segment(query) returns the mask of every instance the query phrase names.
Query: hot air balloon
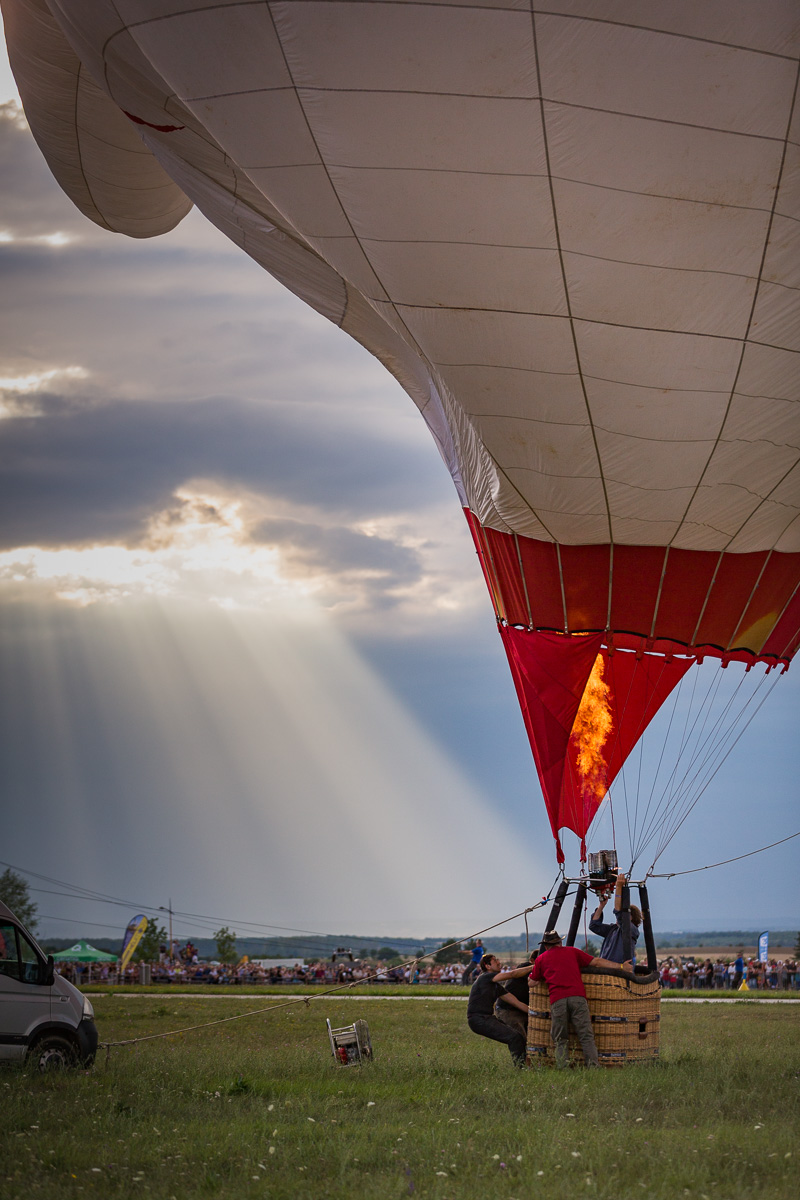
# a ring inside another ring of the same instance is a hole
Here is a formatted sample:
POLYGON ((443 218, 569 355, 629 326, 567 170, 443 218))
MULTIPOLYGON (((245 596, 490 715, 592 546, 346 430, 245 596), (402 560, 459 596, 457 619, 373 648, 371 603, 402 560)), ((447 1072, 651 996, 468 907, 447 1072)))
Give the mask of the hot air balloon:
POLYGON ((786 670, 800 639, 800 372, 800 121, 797 11, 793 0, 644 6, 621 0, 552 0, 549 5, 429 2, 105 0, 79 6, 60 0, 2 0, 10 57, 31 128, 58 182, 88 218, 126 235, 146 238, 173 228, 193 204, 266 270, 378 357, 416 403, 451 474, 473 536, 524 716, 560 862, 564 828, 577 835, 585 859, 587 832, 609 787, 657 711, 698 661, 786 670))

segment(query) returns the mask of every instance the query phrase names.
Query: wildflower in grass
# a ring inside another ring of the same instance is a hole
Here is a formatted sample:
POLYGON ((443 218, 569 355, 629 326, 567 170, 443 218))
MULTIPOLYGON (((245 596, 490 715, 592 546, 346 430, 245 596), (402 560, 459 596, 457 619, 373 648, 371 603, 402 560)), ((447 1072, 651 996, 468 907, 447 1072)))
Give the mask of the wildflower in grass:
POLYGON ((371 1101, 367 1102, 367 1107, 375 1106, 375 1102, 371 1101))
POLYGON ((571 1156, 576 1158, 581 1157, 581 1156, 580 1152, 576 1151, 571 1151, 571 1156))
POLYGON ((274 1145, 270 1145, 268 1151, 269 1154, 271 1155, 275 1154, 275 1147, 274 1145))
POLYGON ((543 1170, 539 1170, 538 1172, 537 1170, 537 1176, 541 1177, 542 1176, 544 1175, 544 1171, 543 1170))
POLYGON ((447 1172, 445 1171, 438 1171, 435 1173, 437 1177, 438 1176, 443 1177, 447 1177, 447 1172))

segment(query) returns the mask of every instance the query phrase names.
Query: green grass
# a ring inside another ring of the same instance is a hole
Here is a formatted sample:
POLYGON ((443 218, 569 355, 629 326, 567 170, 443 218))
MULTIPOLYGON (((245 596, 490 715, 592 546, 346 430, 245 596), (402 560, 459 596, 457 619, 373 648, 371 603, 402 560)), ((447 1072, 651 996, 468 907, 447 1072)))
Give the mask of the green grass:
MULTIPOLYGON (((800 1010, 735 1002, 725 1006, 664 1005, 661 1059, 657 1065, 598 1071, 512 1070, 506 1048, 469 1034, 460 1004, 338 1002, 331 998, 160 1041, 115 1049, 91 1071, 40 1076, 19 1068, 0 1071, 0 1103, 4 1151, 0 1167, 0 1195, 63 1197, 241 1197, 454 1198, 490 1194, 503 1199, 626 1196, 786 1199, 797 1196, 800 1111, 800 1010), (370 1025, 376 1060, 364 1068, 335 1066, 330 1055, 324 1017, 339 1025, 363 1016, 370 1025)), ((96 998, 101 1039, 133 1037, 238 1013, 252 1006, 252 998, 230 999, 211 1006, 203 1001, 158 995, 152 999, 96 998)))

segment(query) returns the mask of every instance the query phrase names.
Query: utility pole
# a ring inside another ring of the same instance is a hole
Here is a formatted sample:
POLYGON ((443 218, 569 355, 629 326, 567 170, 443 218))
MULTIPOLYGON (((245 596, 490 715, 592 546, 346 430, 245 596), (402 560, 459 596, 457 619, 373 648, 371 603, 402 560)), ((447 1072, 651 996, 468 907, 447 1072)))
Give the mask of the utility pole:
MULTIPOLYGON (((173 913, 171 899, 170 897, 167 910, 169 915, 169 938, 168 959, 171 964, 174 960, 174 951, 173 934, 172 917, 173 913)), ((159 911, 165 911, 165 906, 159 906, 159 911)))

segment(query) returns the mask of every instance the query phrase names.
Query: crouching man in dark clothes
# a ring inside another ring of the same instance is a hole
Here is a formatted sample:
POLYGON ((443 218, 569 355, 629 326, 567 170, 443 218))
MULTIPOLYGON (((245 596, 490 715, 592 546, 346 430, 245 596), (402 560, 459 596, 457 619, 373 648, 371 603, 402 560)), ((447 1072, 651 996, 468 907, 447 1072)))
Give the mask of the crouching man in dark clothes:
POLYGON ((468 1026, 472 1032, 507 1045, 515 1066, 524 1068, 526 1057, 526 1038, 524 1034, 498 1020, 494 1013, 495 1002, 501 999, 507 1004, 524 1012, 527 1018, 528 1006, 501 988, 501 981, 512 977, 513 972, 503 970, 497 957, 485 954, 480 963, 480 973, 471 988, 468 1001, 467 1014, 468 1026))
POLYGON ((506 972, 508 979, 505 990, 494 1005, 494 1014, 500 1021, 523 1035, 527 1043, 529 1008, 529 972, 539 953, 538 949, 530 953, 528 962, 521 963, 511 972, 506 972), (509 1003, 509 996, 513 996, 524 1005, 524 1010, 509 1003))
POLYGON ((547 981, 551 1008, 551 1034, 555 1049, 556 1067, 563 1068, 568 1066, 569 1025, 573 1026, 579 1040, 587 1067, 598 1067, 598 1055, 591 1024, 591 1018, 580 971, 581 967, 596 966, 619 969, 619 964, 599 957, 593 957, 573 946, 563 946, 561 936, 553 930, 543 936, 544 951, 535 961, 529 978, 547 981))

